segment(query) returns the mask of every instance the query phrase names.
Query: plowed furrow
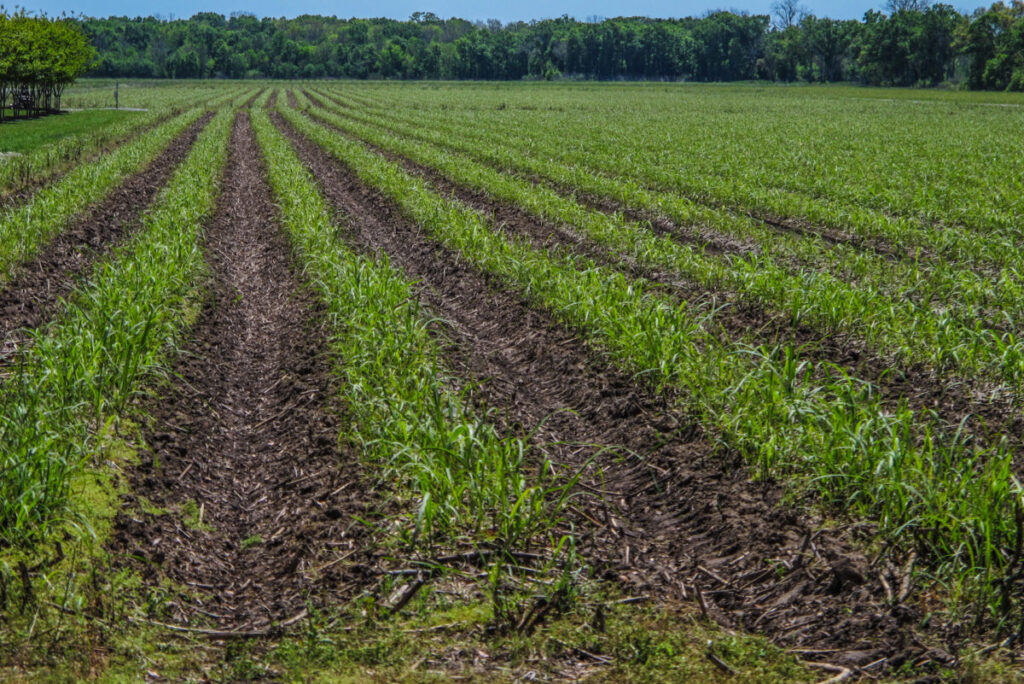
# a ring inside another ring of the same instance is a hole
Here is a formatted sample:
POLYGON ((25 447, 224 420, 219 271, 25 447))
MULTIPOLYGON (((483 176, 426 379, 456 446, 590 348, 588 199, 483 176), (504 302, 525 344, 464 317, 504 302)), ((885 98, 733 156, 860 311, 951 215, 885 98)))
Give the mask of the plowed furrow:
POLYGON ((152 514, 131 504, 119 518, 115 545, 153 585, 165 578, 198 589, 195 595, 174 605, 174 622, 212 622, 220 629, 257 629, 301 614, 310 599, 334 602, 348 592, 351 571, 330 562, 343 554, 358 551, 361 531, 352 518, 365 510, 357 457, 338 448, 339 420, 331 407, 338 388, 332 387, 326 343, 317 306, 292 271, 287 242, 279 232, 259 150, 245 114, 236 121, 222 198, 206 237, 211 275, 211 296, 175 369, 178 378, 150 410, 154 420, 145 437, 151 451, 133 474, 133 493, 170 514, 152 514))
POLYGON ((834 659, 863 663, 915 649, 912 629, 902 626, 899 611, 885 607, 883 587, 844 531, 824 528, 780 505, 778 487, 750 483, 743 468, 726 463, 700 431, 635 382, 617 371, 566 329, 461 260, 402 218, 400 210, 279 119, 335 207, 345 214, 351 239, 369 252, 383 252, 412 279, 420 281, 423 300, 445 321, 449 363, 464 377, 479 381, 478 397, 496 410, 507 430, 526 435, 557 464, 571 470, 582 468, 584 482, 570 511, 583 549, 600 574, 638 593, 693 600, 698 589, 711 616, 728 625, 763 632, 788 645, 828 649, 834 659))

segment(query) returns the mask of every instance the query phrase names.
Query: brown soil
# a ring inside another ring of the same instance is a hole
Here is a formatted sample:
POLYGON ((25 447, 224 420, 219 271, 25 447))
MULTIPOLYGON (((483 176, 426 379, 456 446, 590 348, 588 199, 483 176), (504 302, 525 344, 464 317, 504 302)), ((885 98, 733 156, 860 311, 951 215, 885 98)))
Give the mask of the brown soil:
POLYGON ((356 455, 337 447, 340 420, 332 406, 340 390, 332 385, 323 324, 313 296, 302 287, 292 268, 288 243, 279 231, 260 153, 245 113, 235 123, 222 197, 206 236, 212 290, 165 396, 148 408, 153 420, 144 435, 150 451, 131 475, 132 491, 117 522, 113 547, 154 586, 166 577, 195 591, 173 604, 171 621, 214 624, 221 630, 258 630, 303 613, 309 599, 334 604, 361 580, 358 562, 368 545, 361 543, 364 528, 353 521, 367 509, 356 455), (170 514, 144 513, 141 497, 170 514), (354 555, 348 563, 331 563, 354 555))
POLYGON ((87 209, 44 248, 41 254, 26 264, 16 268, 0 290, 0 369, 8 363, 27 339, 27 330, 38 327, 56 314, 64 298, 75 286, 78 278, 140 224, 142 213, 149 206, 180 163, 184 160, 200 132, 212 116, 209 112, 181 134, 143 170, 127 179, 101 202, 87 209))
POLYGON ((551 318, 468 265, 403 218, 400 209, 276 117, 276 122, 289 136, 333 203, 346 217, 351 239, 369 252, 386 252, 393 263, 420 284, 421 297, 444 321, 450 362, 457 371, 479 383, 478 397, 496 410, 505 429, 525 435, 560 468, 583 469, 583 482, 570 513, 583 551, 601 576, 618 581, 630 591, 667 600, 700 598, 709 616, 723 624, 765 634, 783 645, 808 649, 807 656, 863 666, 884 657, 883 666, 894 667, 907 660, 945 660, 946 654, 923 647, 912 625, 921 615, 902 599, 887 606, 883 580, 899 585, 900 571, 881 562, 874 564, 860 552, 852 530, 827 529, 781 505, 779 488, 750 482, 742 466, 724 463, 715 446, 682 415, 667 408, 663 400, 623 374, 551 318))
MULTIPOLYGON (((793 326, 782 317, 744 300, 735 293, 727 290, 709 290, 671 273, 653 270, 628 257, 597 245, 568 226, 547 223, 510 204, 493 198, 485 193, 456 184, 436 170, 380 148, 360 139, 362 143, 409 172, 427 180, 440 194, 458 199, 507 233, 525 238, 537 249, 581 254, 633 277, 657 284, 677 299, 695 307, 705 304, 715 309, 714 319, 723 338, 771 347, 790 344, 799 349, 802 359, 843 369, 850 376, 868 381, 877 386, 889 407, 895 409, 902 400, 918 412, 935 411, 947 430, 956 430, 965 419, 970 434, 982 444, 995 444, 1005 437, 1017 445, 1024 430, 1024 417, 1009 398, 993 399, 988 396, 989 383, 980 377, 953 383, 923 366, 899 367, 851 335, 826 335, 808 326, 793 326)), ((324 123, 330 129, 344 135, 343 131, 324 123)), ((1016 450, 1024 456, 1024 445, 1016 450)))

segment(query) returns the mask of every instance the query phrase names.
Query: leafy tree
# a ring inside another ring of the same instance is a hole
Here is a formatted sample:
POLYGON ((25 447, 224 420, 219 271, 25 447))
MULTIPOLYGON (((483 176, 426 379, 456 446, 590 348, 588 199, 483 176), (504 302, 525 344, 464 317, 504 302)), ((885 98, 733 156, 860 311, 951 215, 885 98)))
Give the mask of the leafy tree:
POLYGON ((95 64, 95 51, 77 24, 72 20, 30 16, 23 11, 10 15, 0 12, 0 119, 8 107, 8 99, 15 113, 20 110, 30 114, 59 110, 61 98, 65 87, 95 64))
POLYGON ((968 82, 970 88, 1024 90, 1024 3, 1015 0, 1010 6, 1001 2, 994 4, 986 10, 978 9, 966 25, 962 26, 958 34, 957 46, 962 54, 970 58, 968 82))
POLYGON ((863 80, 872 85, 933 85, 946 80, 952 73, 956 54, 955 43, 957 28, 965 19, 950 6, 939 4, 922 11, 899 11, 888 17, 878 12, 867 12, 858 41, 858 62, 863 80))
MULTIPOLYGON (((859 21, 839 21, 811 16, 798 0, 776 0, 773 17, 716 11, 700 18, 670 19, 627 17, 580 22, 568 17, 532 22, 471 22, 458 18, 443 19, 429 12, 416 12, 407 21, 306 16, 289 19, 263 18, 239 12, 228 18, 210 12, 175 21, 117 17, 82 20, 79 24, 100 56, 93 74, 108 76, 255 78, 521 79, 526 78, 653 79, 720 81, 757 78, 785 81, 855 81, 876 85, 933 85, 953 79, 961 63, 971 88, 1024 88, 1024 5, 1018 0, 964 16, 947 4, 930 5, 924 0, 894 0, 885 12, 870 11, 859 21)), ((0 50, 0 63, 16 53, 0 50)))

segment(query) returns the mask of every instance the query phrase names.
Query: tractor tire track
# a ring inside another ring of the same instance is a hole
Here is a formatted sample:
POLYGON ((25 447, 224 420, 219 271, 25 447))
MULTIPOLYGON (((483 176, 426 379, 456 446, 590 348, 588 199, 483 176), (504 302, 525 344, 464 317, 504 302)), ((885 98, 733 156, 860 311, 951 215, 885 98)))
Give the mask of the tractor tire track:
POLYGON ((275 115, 275 123, 287 134, 336 209, 346 216, 350 239, 368 253, 383 253, 411 279, 418 280, 423 301, 445 321, 442 332, 450 365, 465 378, 479 382, 478 398, 497 410, 506 431, 526 436, 555 463, 572 471, 583 468, 582 497, 572 512, 581 548, 600 574, 634 591, 671 599, 699 599, 709 616, 728 626, 762 633, 787 646, 828 650, 830 660, 857 666, 883 657, 898 662, 927 653, 911 625, 918 613, 909 604, 887 605, 883 583, 849 531, 830 528, 780 505, 780 488, 750 482, 742 466, 725 463, 715 446, 679 413, 614 367, 543 311, 534 308, 405 220, 399 208, 275 115))
POLYGON ((302 615, 308 602, 337 603, 361 582, 364 529, 353 518, 366 512, 366 499, 357 455, 338 446, 340 420, 335 405, 325 331, 314 296, 302 286, 292 267, 289 245, 278 226, 262 159, 246 113, 235 121, 222 196, 205 238, 213 290, 163 399, 148 407, 152 420, 144 436, 150 450, 131 475, 132 490, 118 519, 113 546, 126 564, 140 572, 151 587, 167 579, 194 589, 193 595, 173 602, 171 619, 177 624, 212 623, 221 630, 258 630, 302 615), (336 561, 346 554, 356 558, 344 565, 336 561))

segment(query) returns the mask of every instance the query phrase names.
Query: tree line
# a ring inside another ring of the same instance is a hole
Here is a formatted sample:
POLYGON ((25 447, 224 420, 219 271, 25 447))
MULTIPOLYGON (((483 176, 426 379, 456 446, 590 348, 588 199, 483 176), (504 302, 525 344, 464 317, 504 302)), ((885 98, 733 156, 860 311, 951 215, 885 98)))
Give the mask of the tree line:
POLYGON ((77 21, 63 18, 55 19, 30 16, 23 12, 8 14, 0 10, 0 119, 10 110, 12 115, 23 114, 32 115, 59 110, 63 89, 94 64, 95 51, 77 21))
POLYGON ((200 13, 188 19, 129 18, 83 19, 80 24, 100 55, 93 75, 117 77, 221 78, 551 79, 555 78, 726 81, 754 79, 819 82, 850 81, 874 85, 927 86, 953 81, 978 89, 1024 89, 1024 1, 1014 0, 964 15, 945 3, 928 6, 924 0, 892 0, 886 12, 870 11, 860 20, 837 20, 815 17, 794 0, 778 0, 772 16, 717 11, 699 18, 667 19, 633 17, 582 22, 568 17, 533 22, 473 22, 418 12, 406 21, 387 19, 346 19, 307 15, 291 19, 200 13))

